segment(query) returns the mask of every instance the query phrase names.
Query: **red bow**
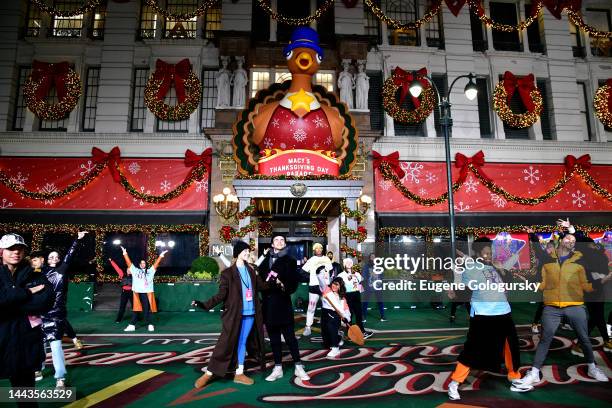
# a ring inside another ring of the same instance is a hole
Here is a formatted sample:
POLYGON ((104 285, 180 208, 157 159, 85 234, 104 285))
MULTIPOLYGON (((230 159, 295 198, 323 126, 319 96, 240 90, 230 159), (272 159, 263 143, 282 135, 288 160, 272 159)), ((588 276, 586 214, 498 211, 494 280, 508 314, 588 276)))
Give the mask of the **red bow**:
POLYGON ((469 163, 476 167, 480 167, 484 166, 485 162, 484 158, 484 154, 482 150, 479 150, 476 154, 469 158, 461 153, 456 153, 455 160, 455 167, 460 168, 459 182, 463 182, 467 176, 469 168, 469 163))
POLYGON ((356 5, 358 1, 359 0, 342 0, 346 8, 354 8, 356 5))
POLYGON ((577 158, 575 156, 571 155, 566 156, 565 161, 566 170, 571 171, 575 166, 580 167, 587 169, 591 167, 591 158, 589 154, 585 154, 577 158))
POLYGON ((396 151, 386 156, 383 156, 376 151, 372 151, 373 161, 373 165, 375 169, 379 167, 381 163, 386 162, 389 164, 398 177, 400 179, 404 179, 405 173, 400 165, 399 158, 399 153, 400 152, 396 151))
POLYGON ((173 64, 169 64, 159 59, 156 62, 156 70, 154 74, 154 80, 163 81, 159 88, 156 96, 160 101, 164 98, 171 86, 172 82, 174 82, 177 98, 180 103, 184 102, 185 98, 185 92, 184 83, 186 79, 191 71, 191 65, 188 59, 184 59, 175 65, 173 64))
POLYGON ((205 166, 207 170, 210 170, 212 163, 212 148, 208 148, 199 155, 195 153, 189 149, 186 150, 185 155, 185 166, 192 167, 201 163, 205 166))
MULTIPOLYGON (((608 110, 611 111, 612 111, 612 93, 609 89, 608 94, 608 110)), ((608 79, 606 82, 606 84, 612 91, 612 79, 608 79)))
POLYGON ((534 78, 533 74, 530 74, 524 77, 518 78, 507 70, 504 75, 504 86, 507 96, 507 100, 509 104, 517 86, 522 101, 524 105, 529 112, 533 112, 535 110, 535 106, 531 97, 530 93, 535 89, 534 78))
MULTIPOLYGON (((393 81, 396 85, 401 87, 401 91, 400 95, 399 104, 401 105, 409 91, 410 85, 415 78, 411 72, 404 71, 402 68, 396 67, 393 73, 393 81)), ((423 88, 429 88, 430 84, 423 76, 427 74, 426 68, 422 68, 416 72, 416 79, 422 84, 423 88)), ((420 105, 420 101, 418 98, 412 97, 413 104, 417 109, 420 105)))
POLYGON ((458 16, 459 13, 461 9, 462 9, 466 2, 466 0, 445 0, 446 5, 454 16, 458 16))
POLYGON ((55 64, 42 62, 34 60, 32 66, 32 71, 31 76, 33 81, 40 83, 36 91, 36 98, 43 99, 47 96, 52 84, 54 84, 56 89, 57 95, 60 101, 66 96, 66 78, 70 68, 68 61, 55 64))
MULTIPOLYGON (((581 8, 582 0, 543 0, 542 3, 556 19, 560 20, 563 9, 567 8, 574 11, 579 11, 581 8)), ((532 14, 535 8, 532 4, 532 14)))
POLYGON ((120 149, 115 145, 108 154, 96 147, 92 147, 92 154, 94 162, 98 164, 102 164, 106 163, 113 178, 114 182, 120 182, 121 180, 120 174, 118 168, 117 168, 120 162, 120 149))

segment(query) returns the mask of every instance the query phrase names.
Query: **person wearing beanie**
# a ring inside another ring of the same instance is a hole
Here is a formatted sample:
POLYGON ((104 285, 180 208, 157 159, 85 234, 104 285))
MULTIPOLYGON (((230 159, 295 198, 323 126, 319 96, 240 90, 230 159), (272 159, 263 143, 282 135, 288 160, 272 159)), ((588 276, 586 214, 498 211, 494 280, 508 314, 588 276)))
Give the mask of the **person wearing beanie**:
POLYGON ((255 272, 248 263, 250 248, 248 244, 241 240, 234 242, 233 251, 234 263, 221 272, 218 292, 205 302, 194 300, 190 304, 205 310, 210 310, 220 303, 224 304, 221 333, 204 374, 195 381, 195 388, 202 388, 209 384, 214 377, 222 378, 234 371, 234 382, 246 385, 251 385, 255 382, 244 374, 244 364, 247 351, 249 355, 258 358, 262 371, 265 369, 262 313, 258 295, 259 291, 267 285, 255 272), (237 363, 237 367, 231 366, 237 363))
POLYGON ((364 340, 370 337, 374 334, 370 331, 366 331, 363 322, 361 296, 363 289, 362 283, 363 279, 361 274, 353 269, 354 263, 351 258, 345 258, 343 261, 343 266, 344 270, 337 276, 342 279, 344 283, 346 294, 346 300, 350 310, 351 315, 355 317, 355 321, 364 335, 364 340))
POLYGON ((307 260, 307 262, 302 266, 302 270, 305 275, 308 276, 309 292, 309 300, 307 312, 306 325, 302 335, 306 336, 310 336, 311 332, 311 327, 314 320, 314 316, 319 299, 322 295, 322 291, 329 285, 331 275, 333 271, 333 266, 332 262, 328 257, 324 255, 324 250, 322 244, 316 242, 313 247, 314 256, 307 260), (325 284, 322 288, 318 277, 319 272, 326 275, 325 284))
POLYGON ((283 337, 292 357, 295 366, 294 375, 298 378, 306 381, 310 379, 302 364, 297 340, 295 336, 294 319, 294 311, 291 296, 297 289, 301 278, 297 268, 296 260, 288 254, 284 234, 275 234, 272 238, 272 247, 259 267, 259 275, 272 285, 262 291, 262 303, 264 322, 269 336, 275 364, 272 373, 266 377, 266 381, 275 381, 283 377, 282 358, 282 343, 281 336, 283 337))

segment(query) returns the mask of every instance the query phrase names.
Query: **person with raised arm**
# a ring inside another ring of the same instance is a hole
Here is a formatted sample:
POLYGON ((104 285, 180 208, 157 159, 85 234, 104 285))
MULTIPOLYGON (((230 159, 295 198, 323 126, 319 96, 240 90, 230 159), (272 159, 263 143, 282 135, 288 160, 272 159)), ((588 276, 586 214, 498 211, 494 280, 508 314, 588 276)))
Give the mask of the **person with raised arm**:
POLYGON ((133 308, 132 276, 129 267, 125 272, 109 257, 109 262, 118 275, 121 280, 121 288, 122 290, 120 298, 120 302, 118 312, 114 323, 120 323, 123 319, 128 300, 133 308))

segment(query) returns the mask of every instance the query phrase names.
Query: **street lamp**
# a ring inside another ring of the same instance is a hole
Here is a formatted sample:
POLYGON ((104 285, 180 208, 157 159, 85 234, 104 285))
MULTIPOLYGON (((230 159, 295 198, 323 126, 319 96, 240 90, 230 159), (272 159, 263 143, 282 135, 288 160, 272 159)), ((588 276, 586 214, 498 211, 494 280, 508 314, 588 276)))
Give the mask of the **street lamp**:
POLYGON ((223 190, 222 194, 218 194, 213 197, 213 201, 217 214, 226 220, 229 220, 237 214, 239 205, 238 206, 239 201, 236 195, 231 194, 231 190, 226 186, 223 190))
POLYGON ((357 208, 360 213, 365 216, 367 213, 369 209, 372 202, 372 198, 368 195, 362 194, 357 201, 357 208))
POLYGON ((451 116, 451 106, 449 99, 452 89, 457 80, 464 78, 469 78, 468 83, 464 89, 464 94, 468 100, 473 100, 477 97, 478 89, 474 80, 475 76, 471 73, 459 76, 452 81, 447 93, 444 97, 431 78, 427 75, 418 75, 417 72, 413 72, 413 80, 409 87, 409 91, 412 96, 417 97, 421 94, 423 87, 417 76, 423 77, 427 78, 435 90, 440 111, 440 121, 443 132, 445 147, 447 182, 448 201, 450 224, 451 258, 453 259, 456 255, 455 213, 454 206, 454 200, 452 188, 451 161, 450 148, 450 130, 453 124, 451 116))

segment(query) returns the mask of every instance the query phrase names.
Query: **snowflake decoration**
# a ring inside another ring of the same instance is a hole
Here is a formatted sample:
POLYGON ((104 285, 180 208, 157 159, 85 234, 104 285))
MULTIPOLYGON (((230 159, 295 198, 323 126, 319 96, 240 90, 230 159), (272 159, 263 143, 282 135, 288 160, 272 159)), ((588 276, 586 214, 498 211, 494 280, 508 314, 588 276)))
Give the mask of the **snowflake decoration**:
POLYGON ((131 162, 129 166, 128 167, 129 172, 133 175, 137 174, 141 169, 141 166, 136 162, 131 162))
POLYGON ((464 184, 466 188, 466 193, 472 192, 477 193, 478 191, 476 187, 479 183, 474 179, 470 176, 464 183, 464 184))
POLYGON ((427 192, 424 188, 420 188, 419 190, 419 194, 422 196, 426 194, 427 192))
POLYGON ((381 180, 379 183, 380 188, 384 191, 388 191, 391 187, 393 184, 391 181, 387 180, 381 180))
POLYGON ((332 138, 331 136, 327 136, 329 137, 325 139, 325 144, 327 145, 331 145, 333 141, 332 142, 332 138))
POLYGON ((307 135, 307 133, 302 129, 297 129, 293 134, 293 138, 298 142, 302 142, 306 139, 307 135))
POLYGON ((312 147, 314 148, 312 149, 316 149, 315 150, 319 148, 319 144, 318 143, 314 143, 312 147))
POLYGON ((402 162, 400 165, 405 174, 404 178, 402 178, 402 183, 406 180, 413 183, 418 184, 420 183, 419 177, 421 176, 421 172, 424 166, 422 164, 415 162, 402 162))
POLYGON ((286 146, 287 147, 285 143, 281 143, 280 146, 280 148, 284 150, 285 148, 286 150, 286 146))
POLYGON ((96 166, 94 165, 93 164, 91 160, 88 160, 87 163, 84 163, 80 164, 80 169, 82 169, 82 170, 79 174, 81 175, 79 176, 84 176, 94 170, 96 166))
MULTIPOLYGON (((59 191, 55 185, 54 183, 46 183, 40 190, 39 188, 39 192, 48 194, 51 193, 55 193, 59 191)), ((53 204, 54 200, 55 199, 45 199, 44 203, 45 205, 49 205, 53 204)))
POLYGON ((470 209, 471 208, 469 205, 465 204, 461 201, 458 203, 459 205, 454 204, 454 209, 459 212, 464 212, 470 209))
POLYGON ((8 199, 4 198, 3 198, 1 203, 0 204, 0 209, 6 209, 12 207, 13 207, 14 203, 9 201, 8 199))
POLYGON ((507 202, 503 197, 493 193, 490 193, 490 199, 494 204, 496 207, 501 208, 505 207, 507 203, 507 202))
POLYGON ((264 145, 267 149, 271 149, 273 145, 272 141, 268 138, 266 138, 263 143, 264 145))
POLYGON ((208 192, 208 182, 205 180, 199 180, 197 181, 196 182, 196 192, 200 192, 205 191, 203 192, 208 192))
POLYGON ((279 128, 280 126, 280 122, 278 118, 274 118, 271 122, 272 126, 276 128, 279 128))
POLYGON ((291 118, 289 121, 289 123, 291 126, 295 125, 296 121, 297 122, 295 118, 291 118))
POLYGON ((315 126, 317 128, 326 128, 328 127, 323 118, 319 117, 316 118, 312 120, 312 122, 315 126))
POLYGON ((430 172, 427 172, 425 176, 426 180, 429 184, 432 184, 437 181, 438 176, 430 172))
POLYGON ((22 175, 21 171, 20 173, 19 171, 15 177, 11 177, 10 180, 21 188, 25 188, 24 187, 25 182, 27 182, 29 178, 29 175, 22 175))
POLYGON ((586 194, 580 192, 582 191, 578 190, 574 193, 572 193, 572 204, 580 208, 584 205, 586 205, 586 194))
POLYGON ((162 191, 166 192, 170 190, 171 188, 171 183, 167 180, 163 180, 165 181, 160 182, 160 187, 162 191))
MULTIPOLYGON (((142 206, 145 204, 143 200, 141 198, 140 200, 137 198, 133 198, 133 201, 139 203, 140 206, 142 206)), ((141 193, 150 194, 151 194, 151 191, 147 189, 145 193, 145 188, 146 187, 142 186, 140 188, 141 193)))
POLYGON ((528 181, 531 185, 536 184, 536 182, 540 180, 541 175, 539 170, 534 168, 530 165, 528 169, 523 169, 524 177, 523 176, 524 181, 528 181))

